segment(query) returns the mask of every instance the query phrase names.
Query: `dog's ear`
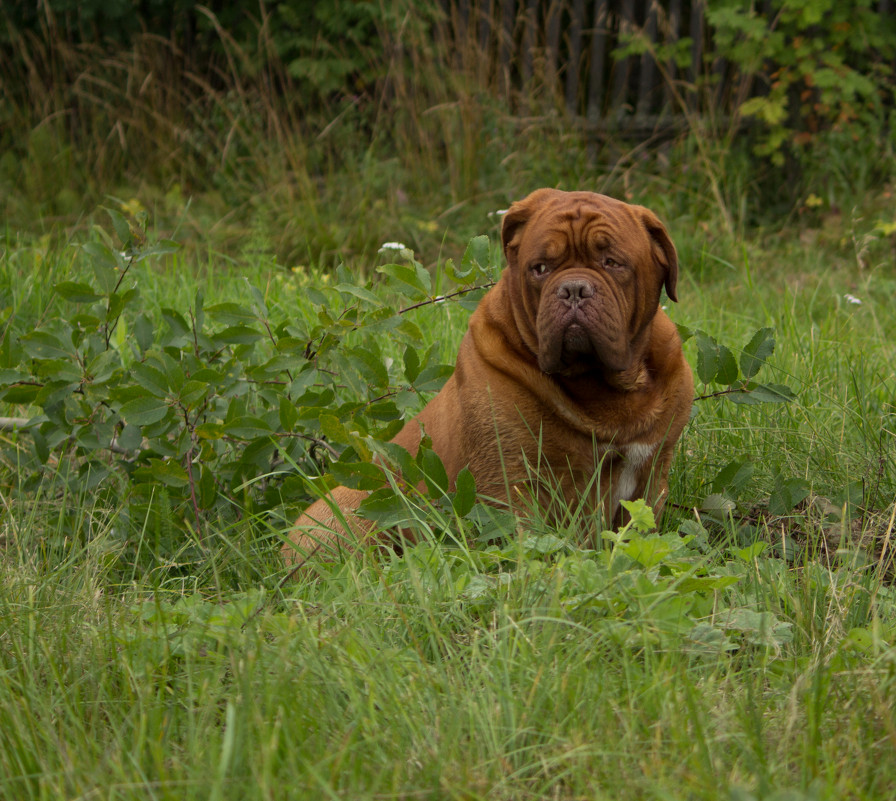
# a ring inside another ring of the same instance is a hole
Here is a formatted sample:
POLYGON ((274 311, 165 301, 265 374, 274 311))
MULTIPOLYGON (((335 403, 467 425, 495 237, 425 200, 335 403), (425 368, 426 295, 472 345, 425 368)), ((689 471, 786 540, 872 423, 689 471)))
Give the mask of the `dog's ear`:
POLYGON ((675 247, 665 227, 653 212, 642 207, 641 211, 642 221, 651 239, 651 243, 654 259, 661 271, 667 295, 673 301, 677 302, 678 257, 675 247))
POLYGON ((514 264, 516 252, 519 245, 519 235, 527 222, 531 219, 535 211, 550 195, 555 194, 557 190, 549 189, 537 189, 521 200, 513 203, 503 217, 501 233, 503 250, 508 264, 514 264))

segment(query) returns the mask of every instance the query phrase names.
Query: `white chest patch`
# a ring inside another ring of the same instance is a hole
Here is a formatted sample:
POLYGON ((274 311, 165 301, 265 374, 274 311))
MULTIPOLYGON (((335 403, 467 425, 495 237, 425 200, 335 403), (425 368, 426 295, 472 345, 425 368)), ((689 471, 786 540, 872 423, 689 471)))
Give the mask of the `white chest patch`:
POLYGON ((638 443, 632 443, 621 448, 624 459, 624 465, 613 489, 613 514, 615 514, 621 500, 632 500, 637 487, 637 479, 639 471, 652 457, 656 449, 656 444, 638 443))

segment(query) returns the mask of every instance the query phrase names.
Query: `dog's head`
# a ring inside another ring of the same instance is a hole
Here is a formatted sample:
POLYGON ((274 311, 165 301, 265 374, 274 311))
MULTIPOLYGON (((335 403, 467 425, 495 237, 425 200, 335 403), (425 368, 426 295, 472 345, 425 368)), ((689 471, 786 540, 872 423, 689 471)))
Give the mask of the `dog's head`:
POLYGON ((678 261, 675 249, 661 221, 650 210, 594 193, 540 189, 512 205, 502 220, 502 241, 517 301, 514 305, 522 334, 536 355, 541 371, 572 376, 597 369, 621 373, 633 367, 647 330, 658 309, 663 285, 670 299, 677 300, 678 261))

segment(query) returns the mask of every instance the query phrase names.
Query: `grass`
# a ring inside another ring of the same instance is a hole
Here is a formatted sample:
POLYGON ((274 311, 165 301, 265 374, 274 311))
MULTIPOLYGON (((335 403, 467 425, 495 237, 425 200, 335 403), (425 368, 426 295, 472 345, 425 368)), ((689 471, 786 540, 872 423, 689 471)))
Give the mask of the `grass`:
MULTIPOLYGON (((778 341, 771 370, 800 394, 795 404, 743 407, 722 399, 700 401, 673 468, 672 509, 662 528, 680 543, 649 567, 621 551, 597 555, 512 535, 507 545, 484 551, 426 542, 399 558, 375 554, 324 569, 324 578, 277 589, 278 567, 251 521, 217 535, 183 571, 161 564, 147 574, 121 571, 114 511, 85 496, 6 502, 0 606, 0 792, 10 798, 304 798, 309 797, 807 799, 886 799, 893 792, 896 596, 890 583, 893 545, 892 334, 885 264, 864 269, 844 261, 840 247, 793 248, 784 237, 768 246, 755 237, 741 250, 709 246, 702 273, 685 264, 674 320, 743 345, 758 326, 775 325, 778 341), (744 456, 754 465, 734 516, 717 524, 700 512, 706 530, 690 543, 680 540, 722 466, 744 456), (781 477, 803 477, 811 487, 810 501, 780 517, 757 516, 781 477), (91 535, 62 556, 42 545, 67 530, 73 515, 91 535), (687 577, 721 580, 716 589, 684 591, 687 577), (851 506, 842 492, 857 481, 863 491, 851 506)), ((272 306, 300 309, 305 275, 273 271, 269 259, 237 257, 230 268, 183 259, 173 270, 147 267, 139 282, 150 307, 185 305, 212 270, 207 302, 238 298, 245 276, 263 287, 272 306)), ((8 306, 19 314, 53 307, 46 285, 68 273, 73 259, 66 248, 7 246, 3 261, 8 306)), ((430 341, 461 332, 465 314, 436 306, 417 314, 430 341)), ((459 522, 432 508, 421 515, 431 530, 455 528, 459 522)), ((671 220, 672 232, 685 253, 699 242, 671 220)))
MULTIPOLYGON (((619 141, 612 159, 556 115, 519 119, 493 102, 468 71, 433 80, 437 61, 414 49, 414 71, 389 73, 401 116, 349 105, 297 124, 297 108, 281 109, 242 75, 218 76, 225 87, 169 93, 164 82, 144 83, 166 58, 165 45, 147 37, 130 56, 102 61, 88 50, 59 49, 68 71, 81 75, 77 136, 60 126, 55 88, 32 86, 33 106, 14 108, 15 156, 0 158, 6 230, 0 241, 1 360, 10 367, 13 321, 33 325, 69 313, 51 287, 91 272, 80 244, 106 219, 97 205, 148 211, 155 227, 188 245, 180 254, 136 267, 142 308, 158 326, 164 307, 186 312, 202 289, 207 305, 244 299, 247 281, 260 289, 274 319, 314 324, 308 290, 332 278, 340 261, 359 281, 374 274, 379 243, 400 238, 436 273, 446 257, 458 261, 470 234, 498 232, 494 211, 539 184, 596 189, 651 206, 667 221, 681 258, 680 302, 668 310, 678 324, 706 331, 737 352, 759 327, 774 327, 777 348, 762 376, 795 389, 795 403, 743 406, 721 397, 700 400, 672 467, 670 503, 657 535, 634 529, 597 552, 584 551, 546 523, 459 518, 443 505, 407 499, 425 537, 401 557, 372 551, 284 587, 276 546, 285 526, 250 512, 211 526, 204 541, 188 536, 161 510, 128 528, 124 492, 66 491, 63 458, 47 482, 24 482, 15 454, 23 439, 5 431, 0 481, 0 785, 1 798, 709 799, 794 801, 892 798, 896 789, 896 596, 893 561, 896 502, 892 152, 859 141, 819 153, 798 201, 777 221, 754 202, 775 175, 743 150, 687 137, 651 152, 619 141), (793 485, 807 492, 799 503, 785 504, 780 489, 793 485), (173 119, 193 135, 190 147, 174 135, 173 119), (733 504, 726 512, 706 499, 722 492, 733 504), (109 129, 124 135, 128 149, 116 152, 109 129), (121 166, 134 151, 144 154, 136 169, 121 166), (828 163, 838 179, 822 193, 828 163)), ((451 361, 468 314, 459 304, 443 303, 412 314, 425 342, 451 361)), ((401 362, 401 345, 383 336, 382 354, 401 362)))

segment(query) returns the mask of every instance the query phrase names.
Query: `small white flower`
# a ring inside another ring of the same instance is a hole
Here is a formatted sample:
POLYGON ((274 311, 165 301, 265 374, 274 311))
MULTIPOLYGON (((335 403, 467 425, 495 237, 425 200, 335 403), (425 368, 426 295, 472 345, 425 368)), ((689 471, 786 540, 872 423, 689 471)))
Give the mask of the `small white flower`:
POLYGON ((383 253, 387 251, 395 251, 410 250, 407 246, 402 243, 398 242, 384 242, 380 247, 378 252, 383 253))
POLYGON ((510 210, 508 209, 500 209, 493 213, 499 216, 501 216, 505 214, 510 210))
POLYGON ((862 305, 862 300, 848 293, 843 296, 846 301, 851 304, 858 305, 862 305))

